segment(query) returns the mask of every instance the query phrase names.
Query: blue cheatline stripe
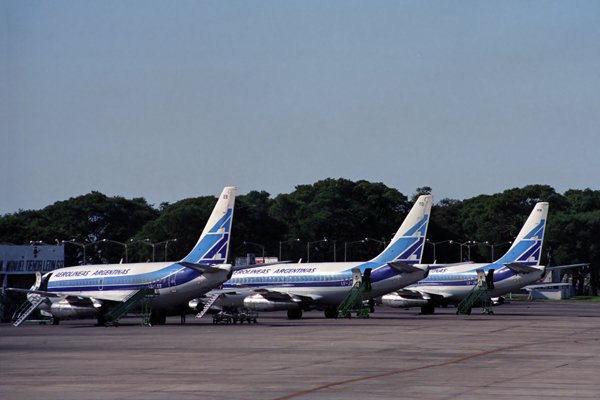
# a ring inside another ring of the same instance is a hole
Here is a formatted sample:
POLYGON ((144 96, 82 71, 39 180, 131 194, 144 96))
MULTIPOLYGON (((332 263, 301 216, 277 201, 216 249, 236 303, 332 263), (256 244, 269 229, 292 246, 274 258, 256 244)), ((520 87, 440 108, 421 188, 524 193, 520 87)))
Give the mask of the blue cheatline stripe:
POLYGON ((158 284, 161 287, 168 287, 177 286, 188 283, 200 275, 197 271, 183 267, 177 264, 174 264, 162 269, 145 273, 129 275, 94 277, 80 277, 72 279, 56 281, 51 280, 48 284, 48 292, 64 293, 88 291, 96 291, 100 292, 133 290, 150 285, 154 286, 158 284), (175 274, 175 284, 170 280, 175 274))
MULTIPOLYGON (((236 285, 243 285, 243 288, 249 289, 258 288, 267 288, 272 287, 275 289, 284 285, 286 289, 295 287, 304 288, 349 287, 352 285, 352 274, 351 270, 347 270, 339 272, 331 273, 275 276, 277 275, 253 276, 247 277, 241 276, 232 278, 223 284, 223 289, 241 289, 236 285), (282 281, 278 280, 272 280, 269 278, 284 278, 282 281)), ((357 267, 363 273, 366 268, 372 268, 371 277, 371 283, 378 283, 398 275, 395 271, 386 264, 382 265, 379 263, 366 263, 357 267)))

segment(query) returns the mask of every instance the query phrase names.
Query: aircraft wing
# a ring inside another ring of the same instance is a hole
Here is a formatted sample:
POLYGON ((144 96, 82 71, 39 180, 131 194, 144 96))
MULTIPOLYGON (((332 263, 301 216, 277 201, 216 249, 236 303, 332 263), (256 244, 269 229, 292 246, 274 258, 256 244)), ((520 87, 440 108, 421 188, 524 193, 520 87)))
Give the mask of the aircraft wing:
POLYGON ((263 288, 261 289, 255 289, 254 291, 269 300, 276 301, 292 300, 295 301, 304 301, 317 300, 323 297, 319 295, 307 294, 297 294, 289 292, 263 288))
POLYGON ((578 264, 565 265, 559 266, 555 266, 547 267, 546 269, 547 271, 564 269, 567 268, 573 268, 585 266, 591 265, 588 263, 580 263, 578 264))
MULTIPOLYGON (((56 298, 69 296, 65 294, 35 290, 16 288, 6 288, 6 290, 8 290, 23 293, 32 294, 36 294, 47 297, 54 297, 56 298)), ((76 296, 71 296, 74 297, 78 297, 76 296)))
POLYGON ((66 293, 54 292, 50 292, 38 290, 23 289, 17 288, 6 288, 6 290, 30 294, 35 294, 46 297, 51 298, 61 298, 66 299, 69 303, 74 304, 83 302, 87 303, 94 300, 111 301, 119 302, 121 300, 109 299, 104 299, 96 297, 85 296, 79 295, 74 295, 66 293))
POLYGON ((548 282, 546 283, 536 284, 530 285, 523 287, 523 289, 530 290, 530 289, 545 288, 552 288, 570 286, 573 284, 571 283, 554 283, 548 282))
POLYGON ((282 285, 274 287, 252 288, 242 284, 232 285, 237 287, 225 289, 220 289, 212 290, 203 297, 209 297, 214 294, 233 295, 245 295, 249 296, 254 293, 259 294, 269 300, 276 301, 285 301, 294 300, 303 301, 318 300, 323 296, 312 294, 304 294, 306 293, 299 294, 292 291, 288 291, 286 287, 293 288, 293 285, 282 285))
POLYGON ((391 268, 400 273, 409 273, 421 271, 424 269, 422 268, 421 268, 397 261, 393 261, 387 263, 391 268))
POLYGON ((430 292, 422 290, 401 289, 396 291, 397 294, 408 299, 423 299, 427 300, 432 299, 437 299, 435 298, 441 299, 448 298, 452 296, 452 294, 448 293, 430 292))

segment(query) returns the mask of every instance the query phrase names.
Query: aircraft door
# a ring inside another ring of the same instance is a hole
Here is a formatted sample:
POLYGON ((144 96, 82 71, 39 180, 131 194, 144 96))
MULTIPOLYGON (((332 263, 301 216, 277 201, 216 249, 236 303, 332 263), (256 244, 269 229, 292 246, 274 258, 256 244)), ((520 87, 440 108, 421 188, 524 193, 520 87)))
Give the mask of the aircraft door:
POLYGON ((40 271, 36 271, 35 276, 36 276, 36 280, 33 288, 31 289, 35 290, 39 290, 41 286, 42 280, 42 276, 40 271))
POLYGON ((494 269, 489 269, 488 274, 486 277, 486 282, 488 286, 489 289, 494 289, 493 274, 494 276, 494 269))
POLYGON ((483 282, 487 281, 486 280, 486 277, 485 272, 481 269, 477 269, 476 271, 477 275, 478 283, 477 281, 477 286, 481 286, 483 282))
POLYGON ((100 277, 98 281, 98 290, 103 290, 104 282, 104 277, 100 277))
POLYGON ((362 275, 359 269, 352 269, 353 282, 353 286, 355 286, 358 284, 360 285, 362 282, 362 275))
POLYGON ((368 291, 369 290, 371 289, 371 283, 370 278, 371 272, 371 268, 366 268, 364 274, 362 278, 364 284, 368 291))

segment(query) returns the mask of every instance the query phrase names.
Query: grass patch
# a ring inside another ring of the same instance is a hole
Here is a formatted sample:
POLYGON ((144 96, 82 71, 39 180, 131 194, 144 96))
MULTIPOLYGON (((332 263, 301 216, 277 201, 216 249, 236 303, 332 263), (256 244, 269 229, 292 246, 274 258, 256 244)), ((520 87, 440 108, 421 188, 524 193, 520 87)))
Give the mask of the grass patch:
POLYGON ((600 302, 600 296, 571 296, 570 300, 568 301, 590 302, 600 302))

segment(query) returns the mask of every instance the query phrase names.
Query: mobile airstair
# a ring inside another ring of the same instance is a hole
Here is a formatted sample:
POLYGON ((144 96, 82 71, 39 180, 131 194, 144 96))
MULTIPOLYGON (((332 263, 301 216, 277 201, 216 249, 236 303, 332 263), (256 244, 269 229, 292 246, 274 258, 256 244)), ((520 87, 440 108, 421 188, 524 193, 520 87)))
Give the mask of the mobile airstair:
POLYGON ((39 295, 34 295, 32 302, 26 301, 15 313, 16 318, 13 324, 14 327, 17 327, 21 325, 37 308, 44 300, 44 297, 39 295))
POLYGON ((219 294, 213 294, 205 304, 201 312, 200 312, 194 317, 198 319, 202 318, 219 297, 219 294))
POLYGON ((338 313, 336 318, 351 318, 352 313, 356 313, 356 318, 369 318, 369 312, 371 307, 367 304, 365 304, 365 294, 371 291, 370 274, 370 269, 366 269, 364 276, 361 275, 360 270, 356 269, 352 269, 353 277, 353 285, 351 289, 344 299, 337 308, 338 313))
POLYGON ((476 270, 478 277, 478 283, 458 305, 456 315, 466 314, 470 316, 472 307, 477 303, 481 303, 483 309, 481 314, 493 314, 492 308, 491 293, 494 288, 493 277, 494 270, 490 268, 487 277, 482 269, 476 270))
POLYGON ((107 313, 105 315, 105 326, 117 326, 120 319, 139 303, 142 303, 141 307, 143 320, 143 324, 146 325, 146 321, 150 319, 151 309, 151 299, 158 295, 158 294, 155 288, 148 286, 143 287, 134 291, 115 307, 107 313))

